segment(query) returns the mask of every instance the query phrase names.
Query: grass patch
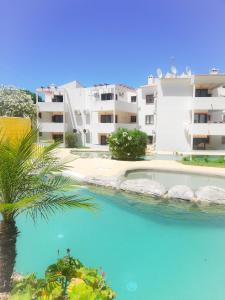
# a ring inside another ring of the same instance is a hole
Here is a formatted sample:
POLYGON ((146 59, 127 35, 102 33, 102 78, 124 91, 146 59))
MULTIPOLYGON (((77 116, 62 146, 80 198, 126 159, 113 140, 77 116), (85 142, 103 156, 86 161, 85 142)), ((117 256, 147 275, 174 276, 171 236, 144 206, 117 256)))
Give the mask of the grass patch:
POLYGON ((189 156, 183 157, 181 161, 180 162, 185 165, 203 166, 208 167, 212 167, 225 168, 225 157, 223 156, 213 156, 201 155, 203 156, 197 155, 192 155, 192 157, 189 156))

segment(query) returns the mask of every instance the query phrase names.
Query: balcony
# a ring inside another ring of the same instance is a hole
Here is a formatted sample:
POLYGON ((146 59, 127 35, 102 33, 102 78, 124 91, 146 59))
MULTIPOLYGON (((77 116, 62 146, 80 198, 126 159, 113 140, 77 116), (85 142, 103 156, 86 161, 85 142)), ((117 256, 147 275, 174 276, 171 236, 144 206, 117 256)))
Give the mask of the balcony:
POLYGON ((99 100, 96 100, 93 105, 93 110, 96 111, 118 111, 125 112, 136 113, 137 111, 137 107, 136 103, 129 103, 124 101, 114 100, 107 100, 103 101, 99 100))
POLYGON ((64 103, 60 102, 39 102, 38 104, 38 108, 40 112, 63 112, 64 110, 64 103))
POLYGON ((189 129, 189 133, 193 135, 225 135, 225 123, 194 123, 190 125, 189 129))
POLYGON ((225 110, 225 97, 195 97, 193 100, 193 109, 196 110, 225 110))
POLYGON ((60 133, 65 131, 66 129, 66 124, 64 123, 45 122, 40 122, 39 125, 40 132, 58 132, 60 133))
POLYGON ((111 133, 115 131, 120 128, 126 128, 130 130, 137 128, 137 123, 105 123, 97 123, 94 128, 95 131, 99 133, 111 133))

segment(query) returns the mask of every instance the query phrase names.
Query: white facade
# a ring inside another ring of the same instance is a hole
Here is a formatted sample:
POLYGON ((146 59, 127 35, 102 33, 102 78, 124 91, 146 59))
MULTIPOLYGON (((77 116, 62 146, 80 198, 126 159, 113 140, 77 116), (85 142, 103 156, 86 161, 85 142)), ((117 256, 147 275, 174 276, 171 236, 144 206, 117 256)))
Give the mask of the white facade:
POLYGON ((44 102, 37 102, 38 108, 38 126, 41 133, 40 141, 50 141, 54 139, 61 139, 64 145, 66 132, 73 132, 78 136, 80 145, 93 147, 106 144, 106 140, 108 135, 121 127, 131 129, 137 128, 136 116, 137 118, 137 107, 136 103, 131 102, 131 97, 136 95, 136 91, 133 89, 121 84, 115 85, 102 84, 91 87, 85 88, 75 81, 58 87, 52 86, 45 88, 37 88, 37 94, 44 94, 44 102))
POLYGON ((215 72, 209 74, 199 75, 183 74, 180 76, 168 74, 164 77, 158 78, 149 77, 148 85, 139 88, 137 92, 138 94, 138 108, 139 115, 138 117, 140 129, 144 131, 150 136, 154 144, 156 151, 183 152, 189 152, 193 150, 225 150, 225 76, 215 72), (151 95, 155 97, 153 103, 147 103, 146 95, 151 95), (152 115, 153 123, 148 125, 149 116, 146 121, 146 114, 152 115))
POLYGON ((225 74, 218 74, 214 69, 213 73, 202 75, 183 74, 179 76, 171 74, 158 78, 148 77, 148 84, 135 90, 124 85, 113 85, 103 84, 85 88, 75 81, 58 87, 51 86, 47 88, 38 88, 37 93, 44 93, 44 102, 37 102, 39 114, 38 123, 41 133, 40 140, 50 140, 60 138, 65 142, 65 132, 72 132, 77 133, 81 145, 95 147, 106 143, 107 135, 119 128, 139 129, 147 133, 150 142, 156 151, 187 152, 194 150, 225 150, 225 74))

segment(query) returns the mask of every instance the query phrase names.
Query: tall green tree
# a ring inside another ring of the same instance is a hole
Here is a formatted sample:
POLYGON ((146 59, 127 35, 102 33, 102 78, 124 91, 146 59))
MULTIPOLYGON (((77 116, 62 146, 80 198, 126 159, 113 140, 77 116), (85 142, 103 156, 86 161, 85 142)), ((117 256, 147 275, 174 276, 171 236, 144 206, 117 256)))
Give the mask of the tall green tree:
POLYGON ((54 151, 58 144, 53 144, 44 148, 39 148, 35 144, 37 132, 33 131, 28 134, 16 145, 2 139, 0 141, 0 293, 7 292, 10 290, 11 278, 14 268, 16 259, 16 244, 18 233, 18 229, 16 225, 16 217, 21 214, 26 214, 36 221, 39 216, 45 219, 58 210, 63 210, 66 208, 85 208, 90 209, 94 207, 92 203, 87 199, 82 199, 75 194, 67 193, 68 189, 75 189, 75 183, 72 179, 64 177, 60 174, 67 166, 56 156, 54 151))

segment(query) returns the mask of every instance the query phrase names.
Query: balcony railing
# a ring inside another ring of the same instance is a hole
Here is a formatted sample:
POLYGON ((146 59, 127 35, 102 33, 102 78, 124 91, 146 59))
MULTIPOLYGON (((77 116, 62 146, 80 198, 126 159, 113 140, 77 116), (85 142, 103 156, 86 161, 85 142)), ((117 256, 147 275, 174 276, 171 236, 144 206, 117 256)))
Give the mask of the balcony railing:
POLYGON ((225 135, 225 123, 221 122, 222 123, 192 123, 189 128, 189 133, 195 135, 225 135))
POLYGON ((40 122, 39 125, 40 131, 43 132, 58 132, 60 133, 65 131, 66 129, 66 124, 64 123, 45 122, 40 122))
POLYGON ((197 97, 193 99, 193 109, 196 110, 224 110, 225 108, 225 97, 197 97))
POLYGON ((38 104, 38 108, 40 112, 63 112, 64 110, 64 103, 62 102, 39 102, 38 104))

